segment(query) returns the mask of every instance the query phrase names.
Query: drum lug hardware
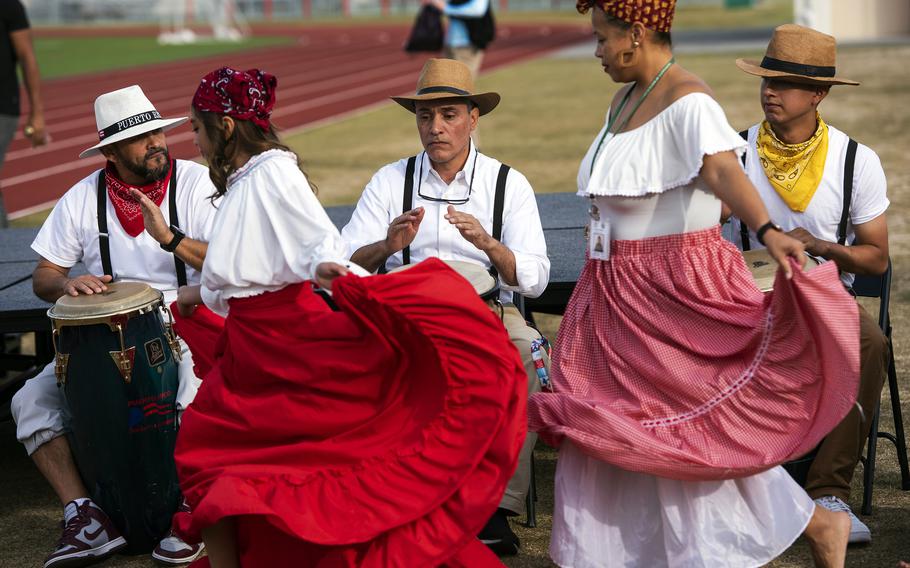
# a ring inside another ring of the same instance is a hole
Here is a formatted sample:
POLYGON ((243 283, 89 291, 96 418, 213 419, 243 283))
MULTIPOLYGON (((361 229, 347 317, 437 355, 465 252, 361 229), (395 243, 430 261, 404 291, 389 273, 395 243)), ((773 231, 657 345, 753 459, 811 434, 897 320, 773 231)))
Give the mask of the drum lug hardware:
POLYGON ((123 351, 110 351, 109 353, 122 377, 126 383, 130 383, 133 364, 135 357, 135 347, 131 347, 123 351))
POLYGON ((166 333, 166 337, 174 358, 177 363, 182 362, 182 350, 174 328, 173 318, 172 313, 168 306, 161 306, 167 315, 168 320, 165 326, 166 333))
POLYGON ((126 383, 131 383, 131 374, 135 357, 135 345, 129 348, 125 348, 122 325, 118 322, 115 327, 120 339, 121 351, 108 351, 122 377, 126 383))
POLYGON ((65 385, 66 381, 66 375, 68 364, 69 354, 60 353, 57 346, 58 342, 59 332, 56 326, 52 331, 52 341, 55 353, 55 360, 54 371, 58 386, 59 385, 65 385))

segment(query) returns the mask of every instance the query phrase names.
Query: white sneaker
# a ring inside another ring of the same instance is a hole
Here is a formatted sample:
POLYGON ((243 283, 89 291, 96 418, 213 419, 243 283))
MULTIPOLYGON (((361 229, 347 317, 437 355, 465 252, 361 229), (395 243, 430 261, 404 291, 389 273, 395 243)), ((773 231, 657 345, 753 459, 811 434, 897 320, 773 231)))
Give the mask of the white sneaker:
MULTIPOLYGON (((205 546, 203 542, 193 543, 188 543, 182 540, 175 532, 172 525, 172 527, 168 534, 161 540, 152 553, 152 558, 162 564, 173 565, 178 565, 190 563, 200 557, 204 551, 205 546)), ((184 498, 178 508, 178 512, 189 512, 190 509, 184 498)))
POLYGON ((848 544, 863 544, 871 542, 871 532, 867 525, 860 520, 852 511, 849 505, 837 497, 833 496, 825 496, 820 498, 814 499, 815 503, 833 512, 845 512, 849 515, 851 522, 851 527, 848 544))
POLYGON ((161 563, 171 565, 179 565, 189 563, 195 560, 201 556, 205 548, 203 542, 190 544, 185 542, 171 531, 165 538, 161 540, 154 550, 152 554, 153 559, 161 563))
POLYGON ((44 568, 60 568, 82 566, 102 560, 127 546, 126 540, 119 533, 105 513, 92 501, 85 499, 80 505, 70 501, 66 507, 75 507, 75 514, 69 521, 63 523, 64 530, 55 550, 45 559, 44 568))

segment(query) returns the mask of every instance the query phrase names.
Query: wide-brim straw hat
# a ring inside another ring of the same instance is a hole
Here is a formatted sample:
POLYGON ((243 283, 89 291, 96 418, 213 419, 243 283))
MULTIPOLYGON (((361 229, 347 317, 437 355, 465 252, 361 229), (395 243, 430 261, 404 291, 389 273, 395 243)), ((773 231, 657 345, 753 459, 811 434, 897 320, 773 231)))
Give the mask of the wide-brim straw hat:
POLYGON ((737 58, 736 65, 746 73, 767 78, 784 78, 797 82, 824 85, 859 85, 859 82, 836 76, 836 41, 834 37, 804 26, 793 24, 785 24, 775 29, 762 62, 737 58))
POLYGON ((415 112, 415 103, 419 101, 458 98, 470 100, 478 107, 480 115, 485 115, 494 109, 499 103, 501 98, 497 92, 474 93, 474 81, 469 68, 464 64, 455 60, 447 59, 429 59, 424 66, 418 80, 415 96, 408 96, 390 97, 396 102, 411 112, 415 112))
POLYGON ((100 142, 79 154, 80 158, 98 154, 102 147, 158 129, 165 131, 178 126, 188 121, 188 117, 164 119, 138 85, 135 85, 100 95, 95 101, 94 106, 98 134, 100 142))

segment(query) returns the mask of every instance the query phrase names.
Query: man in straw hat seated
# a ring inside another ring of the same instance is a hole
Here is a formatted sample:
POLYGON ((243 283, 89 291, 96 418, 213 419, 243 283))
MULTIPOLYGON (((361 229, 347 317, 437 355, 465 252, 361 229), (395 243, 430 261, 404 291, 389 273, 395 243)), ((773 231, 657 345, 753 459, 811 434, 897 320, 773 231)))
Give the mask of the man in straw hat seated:
MULTIPOLYGON (((736 64, 747 73, 761 77, 760 98, 765 119, 742 133, 749 143, 744 162, 746 172, 760 194, 769 213, 786 231, 803 242, 807 253, 821 260, 837 263, 845 287, 851 287, 855 273, 877 275, 885 273, 889 261, 886 180, 879 158, 871 149, 850 139, 848 135, 825 123, 817 109, 833 85, 859 85, 854 81, 837 76, 835 65, 836 43, 833 37, 799 25, 787 24, 776 28, 762 62, 739 59, 736 64)), ((817 503, 833 511, 845 511, 852 517, 850 543, 870 542, 870 529, 850 511, 849 504, 851 480, 870 428, 887 371, 888 344, 876 321, 860 306, 861 358, 859 403, 863 410, 855 409, 823 440, 808 475, 806 490, 817 503)), ((733 240, 743 251, 762 247, 755 234, 733 218, 733 240)))
MULTIPOLYGON (((99 143, 82 152, 79 157, 101 154, 107 159, 106 166, 81 180, 62 195, 31 246, 41 257, 33 274, 34 292, 50 303, 65 295, 89 295, 104 292, 112 279, 141 281, 164 292, 165 303, 175 300, 178 284, 197 284, 216 210, 209 198, 215 191, 205 167, 195 162, 170 159, 164 132, 186 122, 187 118, 163 119, 138 85, 99 95, 94 104, 99 143), (81 260, 89 273, 71 278, 69 270, 81 260), (158 208, 175 206, 176 220, 158 208), (105 204, 98 216, 98 203, 105 204), (101 230, 102 220, 106 221, 106 231, 101 230)), ((10 405, 17 428, 17 436, 64 506, 64 530, 55 550, 47 557, 44 567, 82 565, 100 560, 128 545, 105 513, 92 501, 76 466, 67 437, 69 413, 51 363, 19 390, 10 405)), ((202 550, 202 544, 188 544, 169 534, 152 553, 157 560, 178 565, 195 559, 202 550)), ((184 409, 193 399, 200 382, 194 375, 192 357, 183 343, 183 357, 178 369, 179 388, 176 397, 178 410, 184 409)))
MULTIPOLYGON (((528 325, 512 302, 514 293, 537 298, 548 284, 550 264, 533 190, 524 175, 479 152, 470 138, 480 118, 494 109, 501 99, 498 93, 476 93, 471 73, 465 65, 453 60, 429 59, 420 75, 415 96, 392 98, 415 115, 423 151, 415 157, 402 159, 381 168, 367 185, 342 235, 350 247, 352 261, 371 271, 390 269, 432 257, 470 262, 488 269, 498 277, 503 322, 521 355, 527 373, 529 394, 540 390, 539 374, 545 381, 549 358, 539 333, 528 325)), ((498 509, 479 536, 498 555, 516 554, 520 545, 506 518, 523 513, 530 479, 530 458, 537 435, 528 433, 518 466, 498 509)))

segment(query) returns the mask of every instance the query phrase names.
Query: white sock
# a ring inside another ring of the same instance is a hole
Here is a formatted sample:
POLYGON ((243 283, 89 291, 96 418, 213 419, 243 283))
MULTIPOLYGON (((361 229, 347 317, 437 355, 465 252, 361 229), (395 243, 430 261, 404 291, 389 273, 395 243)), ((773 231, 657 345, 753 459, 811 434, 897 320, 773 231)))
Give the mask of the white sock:
POLYGON ((71 501, 65 505, 64 512, 64 519, 65 523, 69 523, 72 519, 76 517, 77 513, 77 507, 88 501, 92 500, 89 498, 78 498, 72 501, 71 501))

